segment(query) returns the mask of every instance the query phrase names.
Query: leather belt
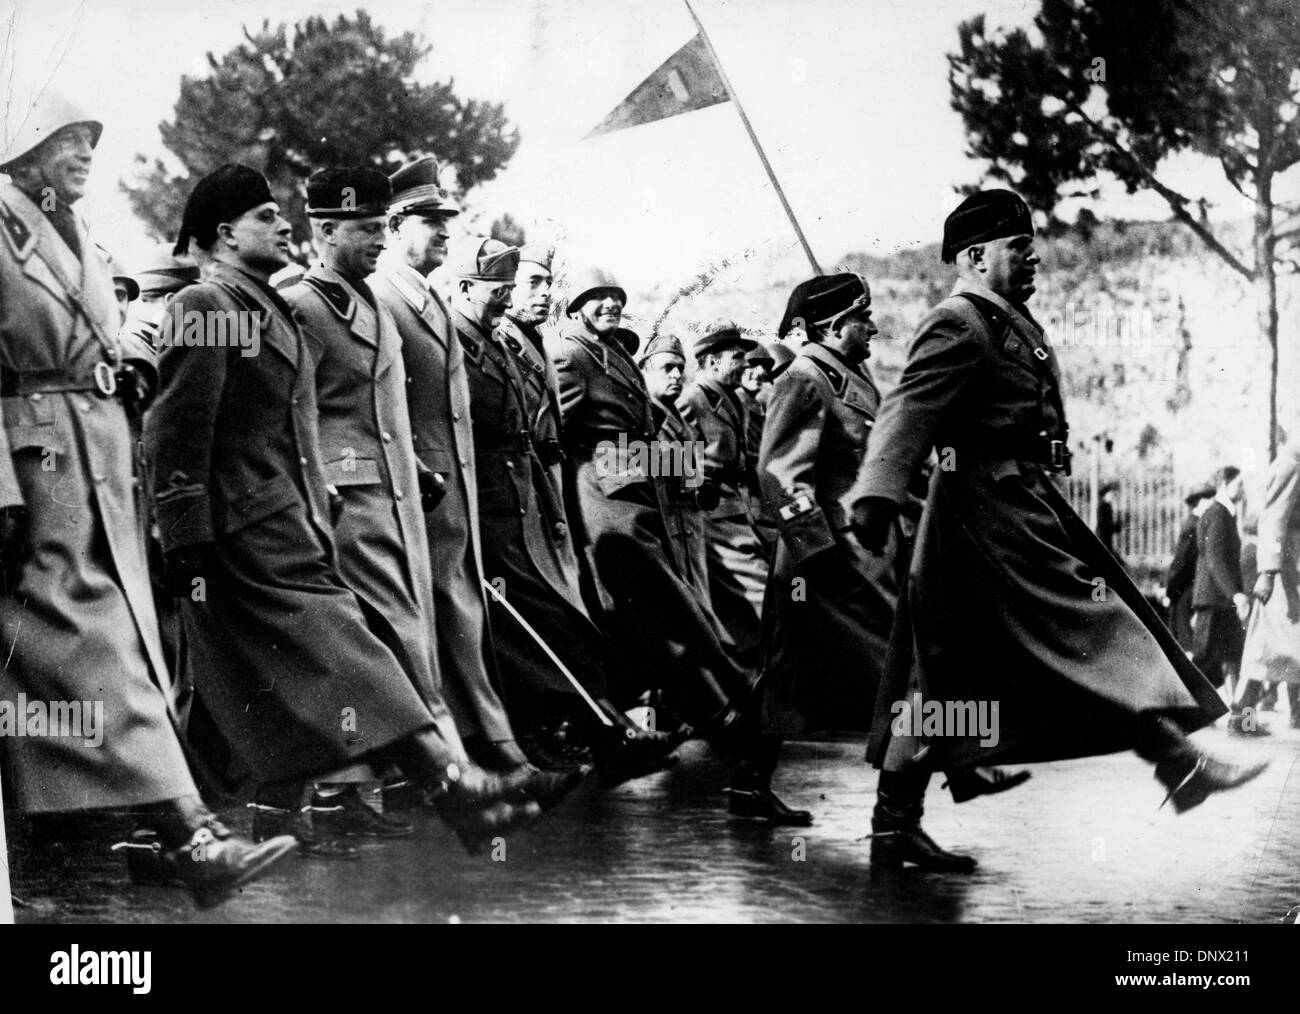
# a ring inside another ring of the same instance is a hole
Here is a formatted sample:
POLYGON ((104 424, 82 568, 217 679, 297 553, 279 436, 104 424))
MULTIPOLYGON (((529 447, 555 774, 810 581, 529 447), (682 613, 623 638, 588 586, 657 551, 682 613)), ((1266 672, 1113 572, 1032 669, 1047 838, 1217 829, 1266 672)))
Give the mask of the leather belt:
POLYGON ((117 391, 116 373, 110 363, 102 361, 95 365, 93 372, 90 376, 75 376, 63 369, 36 370, 25 371, 9 370, 0 370, 0 396, 9 397, 45 393, 88 392, 107 399, 113 397, 117 391))
POLYGON ((489 453, 522 454, 535 453, 544 466, 559 464, 566 458, 559 440, 552 438, 535 441, 527 431, 521 431, 512 438, 499 441, 476 443, 475 447, 476 453, 489 453))
POLYGON ((1036 463, 1052 471, 1068 476, 1072 474, 1071 465, 1073 455, 1065 439, 1050 438, 1044 432, 1036 435, 1013 431, 987 433, 975 442, 969 442, 957 448, 957 458, 959 462, 964 451, 978 460, 1001 459, 1011 459, 1036 463))

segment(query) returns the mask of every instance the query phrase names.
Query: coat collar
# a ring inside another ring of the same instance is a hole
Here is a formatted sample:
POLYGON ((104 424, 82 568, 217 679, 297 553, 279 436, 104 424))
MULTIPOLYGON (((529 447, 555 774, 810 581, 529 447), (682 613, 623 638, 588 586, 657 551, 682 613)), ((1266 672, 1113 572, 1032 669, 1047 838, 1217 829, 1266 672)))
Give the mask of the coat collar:
MULTIPOLYGON (((296 367, 299 360, 299 336, 296 316, 286 318, 283 310, 272 301, 253 276, 232 265, 217 260, 204 280, 225 290, 249 309, 260 314, 260 340, 275 349, 296 367)), ((177 298, 177 303, 183 303, 183 291, 177 298)))
POLYGON ((601 367, 604 372, 615 381, 636 392, 640 399, 649 405, 642 374, 625 350, 614 342, 606 342, 590 331, 580 319, 569 316, 561 327, 561 338, 577 341, 601 367))
POLYGON ((381 263, 380 271, 375 277, 388 283, 421 320, 428 330, 443 347, 447 348, 450 337, 450 317, 448 309, 424 277, 408 265, 401 263, 381 263))
POLYGON ((1059 386, 1060 369, 1054 351, 1046 339, 1044 330, 1029 313, 1027 309, 1019 309, 1004 298, 986 286, 963 278, 958 280, 952 292, 954 296, 968 293, 985 299, 994 304, 1007 317, 1016 333, 1033 349, 1041 349, 1046 355, 1046 360, 1054 382, 1059 386))
POLYGON ((854 366, 833 350, 820 343, 810 342, 800 349, 798 356, 812 361, 831 384, 837 397, 848 407, 874 420, 880 404, 880 394, 869 374, 861 364, 854 366))

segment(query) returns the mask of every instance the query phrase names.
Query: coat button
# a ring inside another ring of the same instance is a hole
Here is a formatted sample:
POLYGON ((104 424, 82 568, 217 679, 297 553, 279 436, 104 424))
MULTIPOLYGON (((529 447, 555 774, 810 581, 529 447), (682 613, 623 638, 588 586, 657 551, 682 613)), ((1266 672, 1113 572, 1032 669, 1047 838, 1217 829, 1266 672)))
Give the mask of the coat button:
POLYGON ((392 437, 390 433, 386 431, 381 432, 381 437, 384 442, 392 442, 392 437))
POLYGON ((30 395, 30 399, 33 403, 41 400, 43 396, 41 392, 35 392, 30 395))
POLYGON ((457 411, 453 411, 452 415, 453 421, 459 421, 461 418, 461 414, 457 411))
POLYGON ((507 469, 513 470, 515 468, 515 464, 513 460, 507 460, 506 465, 507 469))
POLYGON ((82 401, 84 402, 79 402, 78 406, 79 410, 83 413, 89 413, 91 410, 91 403, 82 401))
POLYGON ((460 461, 462 468, 469 469, 470 465, 467 459, 462 458, 460 461))
POLYGON ((403 499, 403 493, 399 490, 394 492, 394 498, 397 502, 401 502, 403 499))
POLYGON ((308 465, 308 459, 305 457, 300 457, 299 462, 300 460, 300 465, 304 467, 308 465))
POLYGON ((97 484, 103 484, 106 480, 106 476, 101 473, 93 473, 93 481, 97 484))

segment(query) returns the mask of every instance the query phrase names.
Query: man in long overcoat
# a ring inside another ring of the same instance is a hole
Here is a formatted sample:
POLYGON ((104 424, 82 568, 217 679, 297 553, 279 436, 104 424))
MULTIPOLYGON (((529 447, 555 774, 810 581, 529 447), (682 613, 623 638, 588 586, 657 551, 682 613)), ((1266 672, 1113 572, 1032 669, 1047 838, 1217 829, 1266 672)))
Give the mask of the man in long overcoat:
POLYGON ((328 491, 320 445, 314 354, 290 306, 268 284, 269 275, 287 262, 289 230, 260 172, 229 164, 198 183, 188 203, 176 249, 184 253, 192 240, 213 262, 202 283, 184 290, 172 304, 162 338, 159 394, 146 418, 145 440, 168 586, 180 600, 185 646, 197 693, 242 764, 253 774, 266 805, 295 806, 294 785, 359 762, 393 761, 437 795, 444 816, 470 847, 537 816, 538 806, 522 802, 519 783, 488 774, 469 761, 445 718, 430 709, 425 693, 388 645, 372 632, 366 605, 339 574, 340 553, 332 531, 342 499, 328 491))
POLYGON ((719 502, 710 510, 705 524, 711 604, 736 644, 746 665, 757 666, 761 649, 761 613, 768 572, 766 553, 755 530, 746 480, 752 464, 747 449, 747 412, 735 393, 746 365, 745 355, 758 346, 756 341, 741 334, 734 322, 725 319, 714 322, 695 341, 694 350, 698 368, 693 380, 687 384, 678 400, 679 409, 702 446, 702 462, 705 478, 719 488, 719 502))
POLYGON ((869 745, 869 758, 882 768, 873 823, 872 862, 887 867, 910 862, 936 869, 969 871, 975 860, 943 851, 920 828, 923 795, 931 770, 969 767, 994 760, 1037 761, 1083 756, 1132 748, 1156 764, 1156 775, 1178 812, 1257 775, 1264 765, 1243 769, 1221 762, 1193 747, 1184 734, 1207 724, 1226 710, 1212 686, 1190 662, 1120 566, 1067 504, 1050 477, 1068 467, 1068 438, 1055 355, 1028 309, 1037 264, 1030 213, 1019 196, 995 189, 969 197, 945 222, 943 259, 960 267, 955 292, 922 320, 898 385, 884 400, 861 471, 847 498, 861 542, 870 552, 882 551, 914 473, 933 449, 938 452, 904 597, 898 610, 869 745), (982 707, 984 718, 969 729, 966 718, 982 707))
POLYGON ((136 810, 141 823, 161 837, 164 865, 205 900, 214 900, 265 870, 294 847, 291 839, 280 838, 259 848, 231 835, 202 804, 182 748, 169 673, 159 638, 134 487, 133 440, 123 402, 115 396, 122 358, 116 335, 121 323, 108 266, 72 205, 83 195, 102 126, 48 88, 0 157, 9 179, 0 183, 0 570, 0 630, 6 659, 0 679, 0 734, 9 786, 19 811, 28 816, 97 809, 136 810), (23 735, 12 725, 56 708, 81 712, 82 722, 23 735), (202 843, 211 862, 191 862, 191 850, 202 843))
POLYGON ((675 558, 666 533, 664 483, 649 463, 656 432, 644 379, 619 335, 626 293, 610 274, 594 269, 576 274, 556 361, 569 493, 578 509, 569 511, 577 545, 585 554, 589 577, 609 630, 631 658, 643 667, 645 685, 663 687, 687 722, 712 735, 724 735, 738 723, 740 712, 733 702, 748 696, 750 680, 728 651, 725 634, 711 608, 697 597, 675 558))

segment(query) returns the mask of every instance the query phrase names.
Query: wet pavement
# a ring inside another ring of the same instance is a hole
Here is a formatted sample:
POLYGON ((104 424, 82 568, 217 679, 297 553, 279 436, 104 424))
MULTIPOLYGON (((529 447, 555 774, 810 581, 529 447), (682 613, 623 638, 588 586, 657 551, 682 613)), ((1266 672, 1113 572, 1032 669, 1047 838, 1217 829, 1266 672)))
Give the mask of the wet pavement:
MULTIPOLYGON (((1070 923, 1275 922, 1300 901, 1300 731, 1289 730, 1284 712, 1267 716, 1275 735, 1257 740, 1228 739, 1222 723, 1195 736, 1196 742, 1226 757, 1268 756, 1273 764, 1257 781, 1180 816, 1159 807, 1163 794, 1149 767, 1130 753, 1033 767, 1034 778, 1012 792, 956 806, 934 779, 924 826, 941 845, 973 851, 982 864, 973 876, 938 875, 911 870, 873 873, 866 859, 876 773, 862 762, 861 741, 841 737, 787 744, 775 787, 788 802, 814 810, 813 828, 776 828, 727 816, 725 805, 729 767, 696 741, 683 746, 677 768, 607 791, 591 780, 542 824, 506 842, 505 850, 470 858, 435 817, 415 813, 416 834, 406 840, 364 843, 359 863, 292 858, 218 909, 197 911, 184 891, 130 885, 120 856, 98 846, 16 870, 15 892, 29 904, 16 913, 19 922, 604 922, 1065 922, 1070 923)), ((243 830, 249 819, 239 811, 224 815, 243 830)))

